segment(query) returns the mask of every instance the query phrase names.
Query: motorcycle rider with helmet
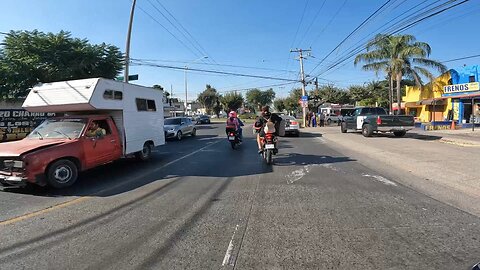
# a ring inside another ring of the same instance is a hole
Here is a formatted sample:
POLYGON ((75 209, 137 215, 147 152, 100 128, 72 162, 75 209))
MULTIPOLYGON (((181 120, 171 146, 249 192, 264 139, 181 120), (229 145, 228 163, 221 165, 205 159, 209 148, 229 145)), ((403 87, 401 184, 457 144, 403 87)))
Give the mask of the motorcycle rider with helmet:
POLYGON ((268 121, 270 121, 274 124, 275 128, 275 130, 274 134, 278 137, 278 134, 280 123, 282 120, 282 118, 276 114, 270 112, 270 107, 265 105, 262 109, 261 115, 258 117, 254 125, 254 129, 257 136, 258 153, 260 154, 263 152, 262 145, 262 139, 265 135, 264 128, 268 121))

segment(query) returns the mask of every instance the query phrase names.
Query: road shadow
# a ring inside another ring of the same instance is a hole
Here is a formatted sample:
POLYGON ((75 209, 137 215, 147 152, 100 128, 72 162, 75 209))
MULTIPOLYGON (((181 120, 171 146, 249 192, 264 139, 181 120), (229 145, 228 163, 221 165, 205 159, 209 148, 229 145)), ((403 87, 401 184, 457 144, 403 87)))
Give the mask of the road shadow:
POLYGON ((397 137, 392 133, 378 133, 374 134, 374 137, 382 137, 387 138, 400 139, 404 138, 420 140, 425 141, 434 141, 442 139, 442 136, 433 135, 421 134, 413 132, 407 132, 405 136, 401 137, 397 137))
POLYGON ((346 157, 336 157, 325 155, 308 155, 297 153, 290 153, 286 154, 280 155, 274 160, 276 166, 282 166, 309 165, 313 165, 330 164, 335 163, 352 162, 357 160, 346 157))
POLYGON ((266 165, 257 152, 256 142, 253 137, 245 139, 243 144, 237 149, 233 150, 228 140, 210 135, 206 135, 201 138, 209 138, 213 140, 204 143, 204 147, 197 147, 195 155, 191 155, 193 151, 190 144, 181 141, 157 148, 152 157, 149 161, 141 161, 131 158, 123 159, 80 173, 79 178, 73 186, 62 189, 55 189, 48 186, 44 187, 30 185, 24 188, 3 188, 4 192, 24 194, 46 197, 79 196, 95 196, 104 197, 116 195, 133 190, 154 182, 169 181, 183 181, 186 177, 190 181, 194 180, 202 181, 201 177, 212 178, 231 178, 244 176, 265 174, 273 171, 272 166, 266 165), (208 148, 207 144, 215 144, 208 148))
POLYGON ((195 126, 197 130, 207 130, 216 129, 219 127, 212 127, 211 125, 207 124, 198 124, 195 126))

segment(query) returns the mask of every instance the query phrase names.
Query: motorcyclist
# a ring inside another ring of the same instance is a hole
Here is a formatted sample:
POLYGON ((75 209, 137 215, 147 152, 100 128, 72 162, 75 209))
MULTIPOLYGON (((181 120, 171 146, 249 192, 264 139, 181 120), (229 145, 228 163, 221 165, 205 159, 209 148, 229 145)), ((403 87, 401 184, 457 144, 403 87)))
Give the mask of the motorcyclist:
POLYGON ((242 141, 243 137, 243 132, 241 127, 244 126, 243 122, 237 117, 237 113, 235 111, 231 111, 229 114, 229 117, 226 122, 227 127, 229 126, 233 126, 238 136, 239 141, 242 141))
POLYGON ((265 126, 268 121, 274 122, 273 123, 275 127, 275 131, 274 133, 278 138, 278 133, 281 120, 283 120, 277 114, 273 113, 270 112, 270 110, 269 106, 264 106, 262 109, 261 115, 258 117, 254 125, 254 129, 257 136, 258 153, 261 154, 263 151, 262 147, 261 138, 265 136, 264 129, 265 126))

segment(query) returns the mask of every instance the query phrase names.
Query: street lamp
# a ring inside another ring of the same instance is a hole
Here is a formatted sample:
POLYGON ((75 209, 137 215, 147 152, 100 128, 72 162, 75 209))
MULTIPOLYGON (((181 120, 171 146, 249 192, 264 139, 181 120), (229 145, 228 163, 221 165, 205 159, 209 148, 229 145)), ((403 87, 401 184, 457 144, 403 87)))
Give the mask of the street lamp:
POLYGON ((202 57, 197 59, 186 64, 184 70, 185 70, 184 74, 185 78, 185 100, 184 104, 185 110, 185 117, 187 114, 187 107, 188 93, 187 80, 187 76, 188 64, 192 64, 200 60, 207 59, 208 57, 209 56, 204 56, 202 57))

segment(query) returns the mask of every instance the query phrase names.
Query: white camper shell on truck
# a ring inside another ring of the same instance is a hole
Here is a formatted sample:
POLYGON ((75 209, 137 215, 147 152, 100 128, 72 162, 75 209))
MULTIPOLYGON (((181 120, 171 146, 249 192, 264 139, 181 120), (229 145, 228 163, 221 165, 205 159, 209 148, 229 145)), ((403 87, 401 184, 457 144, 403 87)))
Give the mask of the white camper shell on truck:
POLYGON ((86 114, 107 114, 111 116, 116 126, 122 142, 124 156, 138 152, 142 150, 146 142, 150 142, 155 146, 165 145, 163 102, 163 91, 142 86, 101 78, 86 79, 48 83, 36 86, 31 90, 23 104, 23 108, 30 112, 62 112, 67 115, 86 114))

